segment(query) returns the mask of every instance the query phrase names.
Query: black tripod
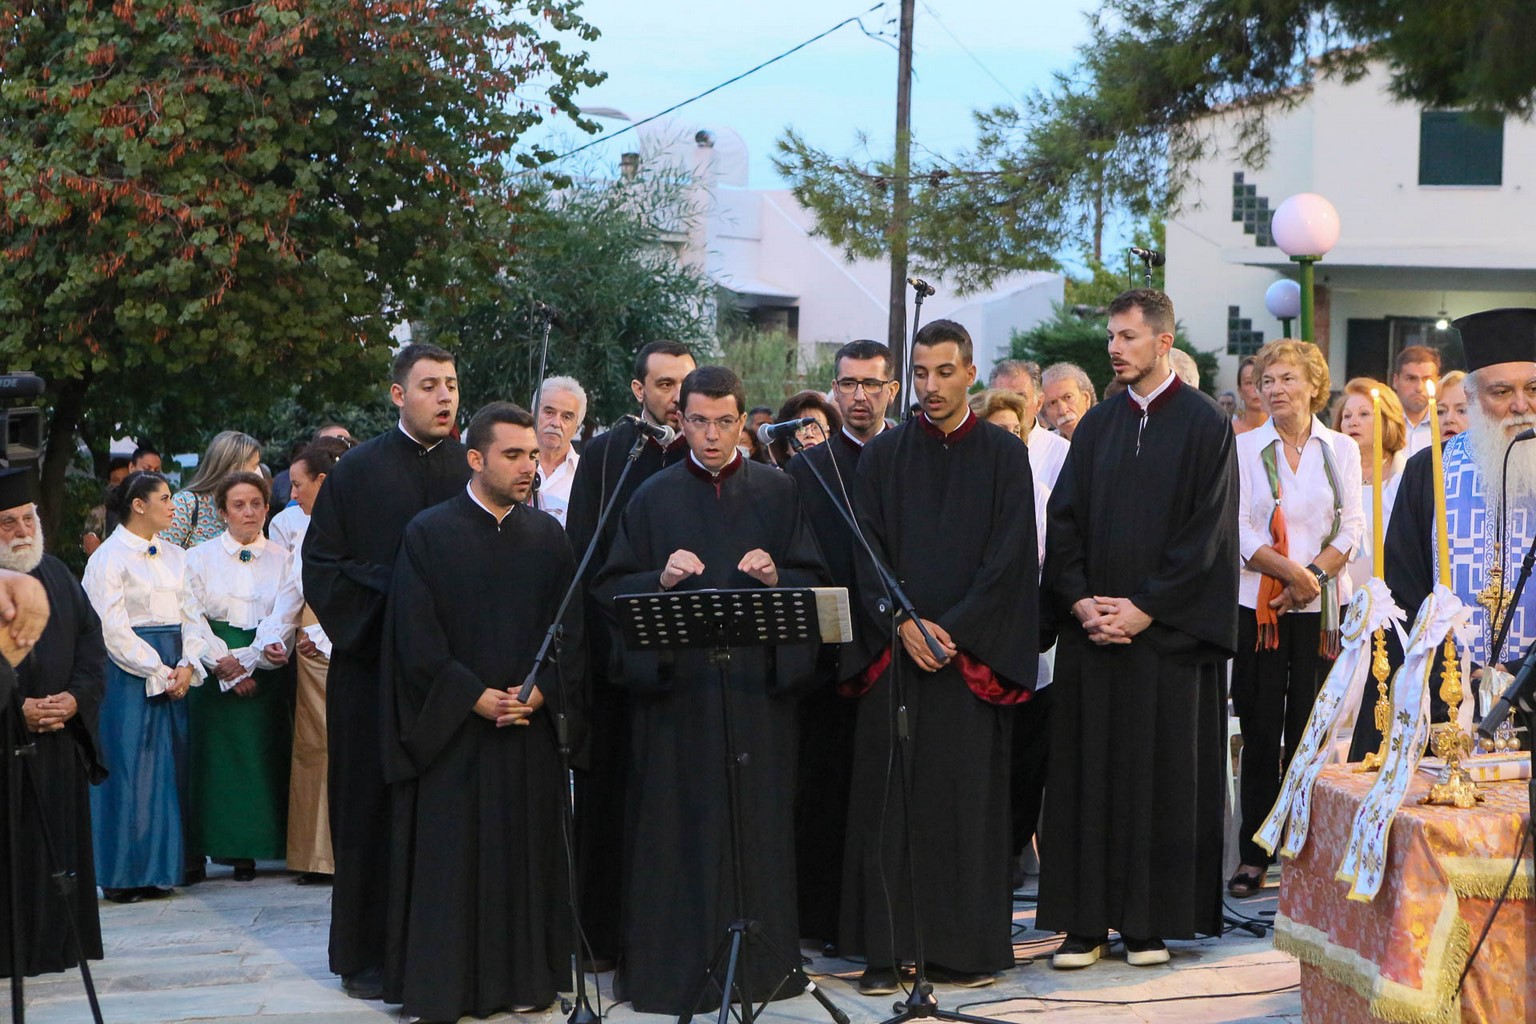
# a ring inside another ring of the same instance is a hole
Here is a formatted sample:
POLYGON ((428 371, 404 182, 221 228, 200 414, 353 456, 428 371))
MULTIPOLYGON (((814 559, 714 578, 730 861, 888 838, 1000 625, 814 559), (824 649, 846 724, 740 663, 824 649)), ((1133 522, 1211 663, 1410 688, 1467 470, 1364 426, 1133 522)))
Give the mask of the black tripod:
MULTIPOLYGON (((573 774, 568 715, 568 694, 562 671, 557 671, 558 703, 554 716, 563 790, 561 794, 562 836, 565 848, 573 942, 572 966, 575 990, 569 1008, 568 1024, 597 1024, 601 1019, 588 998, 583 967, 586 950, 580 919, 578 885, 574 845, 573 774)), ((547 663, 558 661, 559 650, 563 642, 563 618, 578 588, 625 480, 642 452, 648 439, 644 432, 639 432, 627 456, 625 464, 613 490, 602 507, 591 538, 539 648, 531 668, 518 694, 518 699, 525 703, 530 699, 538 675, 547 663)))
MULTIPOLYGON (((754 946, 781 970, 780 988, 787 981, 813 996, 837 1024, 849 1024, 849 1019, 804 972, 799 959, 780 948, 748 914, 742 827, 741 772, 749 756, 737 748, 730 699, 730 669, 733 647, 821 643, 814 591, 807 589, 771 589, 686 591, 620 596, 614 600, 627 647, 648 650, 707 646, 719 680, 733 889, 732 917, 678 1023, 687 1024, 723 972, 718 1024, 729 1024, 732 1002, 739 1002, 741 1024, 751 1024, 757 1014, 743 979, 749 946, 754 946)), ((764 1008, 775 992, 764 999, 764 1008)))
POLYGON ((912 383, 913 377, 912 364, 912 356, 915 345, 915 340, 921 321, 921 308, 925 298, 934 294, 936 289, 925 281, 917 278, 908 278, 908 283, 915 291, 913 321, 907 345, 906 359, 904 363, 906 379, 901 395, 906 403, 906 411, 902 418, 904 420, 910 417, 914 412, 912 383))
MULTIPOLYGON (((902 780, 904 839, 908 872, 910 909, 913 931, 916 977, 907 998, 892 1005, 896 1015, 881 1024, 892 1024, 923 1018, 974 1024, 1001 1024, 995 1019, 947 1011, 940 1008, 927 978, 923 944, 923 932, 915 867, 912 814, 912 779, 908 771, 910 738, 907 711, 900 669, 901 655, 897 625, 902 615, 914 622, 934 657, 942 662, 947 655, 929 632, 896 577, 873 551, 850 510, 843 481, 838 477, 843 496, 833 490, 812 459, 806 458, 805 463, 855 536, 881 579, 887 596, 880 603, 880 612, 890 617, 892 693, 896 704, 894 718, 896 768, 902 780)), ((802 447, 793 436, 790 443, 798 449, 802 447)), ((833 459, 834 472, 839 472, 833 459)))
MULTIPOLYGON (((12 1022, 20 1024, 25 1020, 24 981, 27 959, 20 909, 22 896, 19 858, 22 851, 21 806, 24 790, 30 797, 53 880, 63 906, 71 944, 76 957, 95 1024, 102 1024, 102 1016, 88 961, 79 935, 75 905, 78 898, 75 876, 63 866, 49 828, 36 778, 27 759, 36 755, 36 745, 25 730, 25 719, 20 691, 12 685, 7 698, 0 702, 0 716, 7 720, 3 723, 6 796, 5 832, 8 861, 7 884, 11 910, 9 922, 12 1022)), ((1 669, 8 684, 12 678, 12 669, 1 669)))

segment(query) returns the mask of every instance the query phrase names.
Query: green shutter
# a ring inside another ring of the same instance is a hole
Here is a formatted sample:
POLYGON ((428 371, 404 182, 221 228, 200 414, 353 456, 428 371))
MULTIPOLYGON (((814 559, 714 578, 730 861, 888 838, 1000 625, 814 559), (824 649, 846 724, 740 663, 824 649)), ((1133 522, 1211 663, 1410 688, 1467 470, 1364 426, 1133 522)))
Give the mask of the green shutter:
POLYGON ((1504 125, 1502 115, 1492 116, 1463 111, 1421 111, 1419 166, 1419 185, 1498 186, 1502 184, 1503 142, 1504 125))

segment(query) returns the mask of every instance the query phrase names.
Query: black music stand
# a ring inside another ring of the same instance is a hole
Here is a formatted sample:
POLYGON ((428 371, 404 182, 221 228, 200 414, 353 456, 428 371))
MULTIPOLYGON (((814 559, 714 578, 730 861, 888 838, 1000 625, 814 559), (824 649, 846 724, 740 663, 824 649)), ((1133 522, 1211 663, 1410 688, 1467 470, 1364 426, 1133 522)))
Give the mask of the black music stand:
POLYGON ((767 1004, 755 1012, 740 980, 747 942, 754 943, 783 970, 783 976, 814 997, 837 1024, 850 1024, 847 1015, 834 1005, 802 969, 799 958, 780 949, 747 914, 742 846, 740 775, 746 757, 736 751, 730 705, 729 671, 733 648, 822 643, 816 592, 813 588, 758 588, 731 590, 694 590, 618 596, 614 602, 624 643, 634 652, 707 647, 719 677, 727 783, 729 838, 733 875, 733 918, 722 938, 678 1024, 687 1024, 723 967, 718 1024, 729 1024, 733 999, 739 1003, 741 1024, 750 1024, 767 1004))

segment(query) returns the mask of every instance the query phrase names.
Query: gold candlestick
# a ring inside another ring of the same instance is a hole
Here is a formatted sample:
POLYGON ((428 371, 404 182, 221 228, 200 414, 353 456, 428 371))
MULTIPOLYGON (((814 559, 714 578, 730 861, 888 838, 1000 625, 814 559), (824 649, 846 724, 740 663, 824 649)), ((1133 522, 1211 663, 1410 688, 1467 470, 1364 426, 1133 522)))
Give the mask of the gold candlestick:
MULTIPOLYGON (((1463 691, 1459 667, 1456 661, 1454 640, 1446 637, 1440 694, 1448 709, 1448 721, 1431 729, 1432 747, 1445 764, 1423 803, 1469 808, 1482 798, 1473 779, 1461 764, 1461 758, 1472 750, 1471 737, 1461 731, 1458 720, 1463 691)), ((1426 381, 1431 422, 1431 457, 1434 480, 1439 583, 1448 589, 1452 588, 1445 482, 1440 437, 1436 381, 1426 381)))
POLYGON ((1371 673, 1378 686, 1378 697, 1373 710, 1373 720, 1381 738, 1378 750, 1366 754, 1356 771, 1361 772, 1378 771, 1384 764, 1388 750, 1389 730, 1391 718, 1391 704, 1388 686, 1390 667, 1386 649, 1384 629, 1378 628, 1373 635, 1374 648, 1371 673))
MULTIPOLYGON (((1384 763, 1387 755, 1391 708, 1388 685, 1390 667, 1385 647, 1384 628, 1377 628, 1373 637, 1372 675, 1377 682, 1378 698, 1373 711, 1373 719, 1381 737, 1378 751, 1368 752, 1356 770, 1360 772, 1377 771, 1384 763)), ((1372 508, 1373 518, 1373 574, 1375 578, 1383 578, 1384 568, 1383 459, 1381 401, 1380 389, 1371 388, 1373 434, 1372 446, 1373 452, 1372 508)))

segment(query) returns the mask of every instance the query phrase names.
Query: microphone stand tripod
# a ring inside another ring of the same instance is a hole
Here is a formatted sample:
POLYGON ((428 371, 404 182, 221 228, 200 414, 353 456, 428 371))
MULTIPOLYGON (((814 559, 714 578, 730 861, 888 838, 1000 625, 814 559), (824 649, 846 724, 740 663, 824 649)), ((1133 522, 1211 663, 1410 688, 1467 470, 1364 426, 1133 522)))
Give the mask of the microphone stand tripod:
POLYGON ((535 315, 539 317, 542 324, 542 338, 538 374, 534 381, 534 387, 530 404, 530 410, 536 417, 539 393, 546 373, 552 323, 555 317, 555 310, 543 302, 535 301, 535 315))
MULTIPOLYGON (((569 696, 563 673, 557 670, 555 674, 560 695, 554 717, 563 788, 560 800, 574 950, 572 963, 575 989, 567 1022, 571 1024, 598 1024, 602 1018, 593 1008, 587 993, 583 963, 585 943, 580 922, 578 883, 575 861, 572 797, 573 777, 572 754, 568 720, 569 696)), ((538 675, 548 663, 557 662, 564 637, 562 620, 578 588, 627 476, 637 461, 648 439, 644 432, 638 432, 619 477, 601 510, 592 536, 540 645, 532 666, 518 694, 518 699, 525 703, 529 700, 538 675)), ((548 338, 548 322, 546 318, 545 334, 548 338)))
POLYGON ((913 373, 911 364, 912 356, 915 346, 915 340, 921 321, 921 308, 926 297, 934 293, 934 288, 923 280, 909 278, 908 282, 914 291, 914 303, 913 320, 904 363, 906 380, 901 395, 906 405, 901 418, 904 421, 912 416, 912 387, 913 373))
MULTIPOLYGON (((895 703, 896 769, 902 779, 904 842, 906 855, 916 974, 913 985, 906 998, 893 1004, 894 1015, 880 1024, 899 1024, 924 1018, 966 1024, 1002 1024, 996 1019, 942 1010, 933 994, 932 985, 927 979, 915 862, 915 844, 912 816, 912 780, 908 770, 911 742, 904 688, 901 677, 901 652, 898 648, 897 625, 902 614, 914 622, 933 656, 942 661, 945 657, 943 650, 929 632, 896 577, 873 551, 849 508, 841 502, 811 458, 806 457, 806 465, 858 540, 885 587, 887 597, 879 602, 879 611, 890 618, 892 641, 890 674, 895 703)), ((797 438, 791 437, 791 444, 797 451, 804 448, 797 438)))

